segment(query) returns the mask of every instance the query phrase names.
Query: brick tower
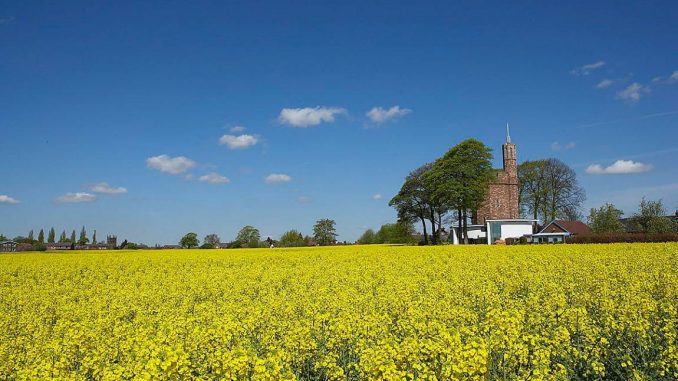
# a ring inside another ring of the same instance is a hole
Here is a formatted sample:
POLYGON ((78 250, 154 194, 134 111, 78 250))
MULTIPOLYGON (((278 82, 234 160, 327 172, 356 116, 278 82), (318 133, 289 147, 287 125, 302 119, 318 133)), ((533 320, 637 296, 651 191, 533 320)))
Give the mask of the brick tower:
POLYGON ((499 170, 495 170, 495 179, 489 186, 487 198, 482 207, 473 214, 473 224, 485 224, 486 220, 501 219, 515 219, 519 218, 518 192, 517 160, 516 145, 511 142, 508 124, 507 131, 506 142, 502 145, 503 169, 499 170))

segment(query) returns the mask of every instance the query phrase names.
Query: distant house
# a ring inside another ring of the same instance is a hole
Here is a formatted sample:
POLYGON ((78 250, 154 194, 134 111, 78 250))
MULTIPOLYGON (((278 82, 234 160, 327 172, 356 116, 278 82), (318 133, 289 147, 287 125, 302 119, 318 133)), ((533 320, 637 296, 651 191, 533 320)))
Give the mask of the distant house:
POLYGON ((532 243, 563 243, 568 236, 592 234, 592 232, 589 226, 580 221, 555 220, 544 226, 538 233, 530 235, 532 243))
POLYGON ((16 252, 17 250, 18 243, 13 241, 3 241, 1 242, 0 243, 0 252, 16 252))
POLYGON ((72 246, 72 244, 67 242, 57 242, 53 243, 45 243, 46 249, 51 251, 54 250, 71 250, 72 246))
POLYGON ((229 243, 219 243, 217 247, 217 248, 221 249, 225 249, 229 248, 229 243))

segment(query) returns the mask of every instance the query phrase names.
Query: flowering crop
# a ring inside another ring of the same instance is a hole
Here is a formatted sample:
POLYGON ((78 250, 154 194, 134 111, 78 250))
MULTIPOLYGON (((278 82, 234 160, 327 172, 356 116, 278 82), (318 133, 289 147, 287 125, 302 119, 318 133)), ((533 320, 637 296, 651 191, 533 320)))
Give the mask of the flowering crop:
POLYGON ((53 379, 94 380, 480 380, 537 380, 598 379, 673 380, 678 378, 678 243, 596 245, 421 247, 357 246, 287 249, 135 251, 10 254, 0 256, 0 380, 53 379))

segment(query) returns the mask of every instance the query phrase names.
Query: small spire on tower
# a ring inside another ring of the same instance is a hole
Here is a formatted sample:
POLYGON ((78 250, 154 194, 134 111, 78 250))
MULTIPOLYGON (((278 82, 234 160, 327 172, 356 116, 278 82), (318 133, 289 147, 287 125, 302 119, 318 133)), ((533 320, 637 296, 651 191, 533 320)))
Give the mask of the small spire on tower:
POLYGON ((506 126, 506 132, 507 136, 506 137, 506 141, 507 143, 511 143, 511 141, 509 129, 509 123, 507 123, 506 126))

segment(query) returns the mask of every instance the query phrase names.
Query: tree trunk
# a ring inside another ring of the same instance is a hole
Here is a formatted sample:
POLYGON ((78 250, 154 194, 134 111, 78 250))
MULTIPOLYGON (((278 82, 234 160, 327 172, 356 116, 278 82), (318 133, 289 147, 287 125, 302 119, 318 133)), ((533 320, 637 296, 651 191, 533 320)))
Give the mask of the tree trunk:
POLYGON ((460 243, 462 242, 463 234, 462 217, 462 213, 461 209, 459 209, 457 210, 458 218, 458 229, 457 233, 458 237, 457 238, 460 243))
POLYGON ((428 240, 426 223, 425 218, 421 217, 422 224, 423 228, 424 240, 424 245, 428 245, 428 240))
POLYGON ((436 230, 435 213, 432 207, 430 210, 430 219, 432 226, 432 244, 435 245, 437 244, 436 234, 436 230))
POLYGON ((468 244, 468 235, 467 216, 467 212, 465 209, 463 212, 463 221, 464 239, 464 244, 468 244))

